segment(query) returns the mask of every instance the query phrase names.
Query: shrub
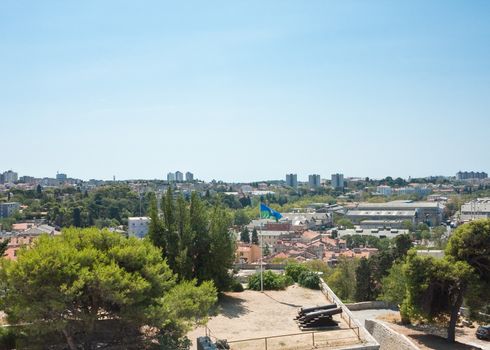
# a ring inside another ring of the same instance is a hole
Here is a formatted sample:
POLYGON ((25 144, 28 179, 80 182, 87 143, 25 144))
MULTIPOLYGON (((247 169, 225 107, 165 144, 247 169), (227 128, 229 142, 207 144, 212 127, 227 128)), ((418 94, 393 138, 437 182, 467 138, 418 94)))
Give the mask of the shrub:
MULTIPOLYGON (((263 272, 263 286, 264 290, 282 290, 295 282, 289 276, 277 274, 269 270, 263 272)), ((249 289, 260 291, 261 287, 260 278, 260 273, 257 273, 249 277, 249 289)))
POLYGON ((294 282, 298 282, 299 281, 299 277, 301 273, 309 271, 309 267, 304 264, 296 263, 288 263, 285 268, 285 274, 290 277, 291 277, 294 282))
POLYGON ((303 271, 299 276, 298 281, 299 285, 306 288, 315 289, 320 289, 320 279, 319 275, 315 272, 311 271, 303 271))
POLYGON ((233 280, 231 286, 231 290, 234 292, 243 292, 244 290, 243 286, 237 279, 233 280))
POLYGON ((16 340, 17 338, 13 330, 9 327, 0 327, 0 349, 15 349, 16 347, 16 340))

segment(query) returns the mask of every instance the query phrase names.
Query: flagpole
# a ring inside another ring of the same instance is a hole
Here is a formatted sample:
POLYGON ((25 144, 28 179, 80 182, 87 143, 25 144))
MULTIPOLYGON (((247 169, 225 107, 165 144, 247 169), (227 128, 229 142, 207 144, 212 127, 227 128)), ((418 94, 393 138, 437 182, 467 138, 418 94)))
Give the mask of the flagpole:
POLYGON ((263 243, 262 226, 260 206, 260 201, 259 204, 259 222, 260 242, 260 278, 261 288, 261 292, 263 292, 263 243))

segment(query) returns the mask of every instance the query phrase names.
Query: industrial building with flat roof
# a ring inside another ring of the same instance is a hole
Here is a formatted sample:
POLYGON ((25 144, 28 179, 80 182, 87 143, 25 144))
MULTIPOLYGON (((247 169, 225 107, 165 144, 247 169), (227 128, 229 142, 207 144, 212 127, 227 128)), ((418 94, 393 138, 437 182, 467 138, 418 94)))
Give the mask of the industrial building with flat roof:
POLYGON ((444 206, 438 202, 419 202, 408 200, 399 200, 383 203, 360 203, 346 213, 347 218, 359 225, 363 220, 406 220, 410 221, 415 225, 419 223, 426 223, 431 226, 439 225, 442 222, 444 206))
POLYGON ((490 197, 483 198, 479 198, 466 203, 462 205, 461 209, 461 213, 460 220, 463 221, 468 221, 481 219, 490 218, 490 197))

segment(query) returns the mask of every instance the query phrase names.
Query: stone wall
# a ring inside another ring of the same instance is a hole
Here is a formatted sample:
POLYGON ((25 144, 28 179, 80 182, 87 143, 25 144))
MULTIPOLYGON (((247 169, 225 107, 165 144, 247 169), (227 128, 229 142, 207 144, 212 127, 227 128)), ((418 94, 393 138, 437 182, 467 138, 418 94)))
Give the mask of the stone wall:
POLYGON ((381 322, 374 320, 365 320, 365 327, 368 331, 376 340, 380 345, 380 350, 389 350, 393 349, 400 350, 418 350, 419 348, 415 345, 405 336, 393 330, 381 322))

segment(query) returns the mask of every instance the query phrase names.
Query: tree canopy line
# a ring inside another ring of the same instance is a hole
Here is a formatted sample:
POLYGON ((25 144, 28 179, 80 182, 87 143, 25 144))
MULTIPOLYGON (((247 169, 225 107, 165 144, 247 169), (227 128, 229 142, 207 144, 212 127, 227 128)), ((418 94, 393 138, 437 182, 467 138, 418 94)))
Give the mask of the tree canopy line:
POLYGON ((173 272, 163 258, 162 251, 146 240, 125 237, 119 234, 95 228, 69 228, 59 236, 42 235, 30 249, 21 249, 16 262, 0 258, 0 309, 5 311, 12 326, 6 329, 10 334, 0 334, 0 348, 56 349, 101 349, 105 348, 144 349, 187 349, 190 343, 184 336, 192 325, 205 319, 217 299, 216 289, 211 281, 184 280, 173 272))
POLYGON ((355 301, 358 302, 376 300, 382 294, 383 278, 387 276, 392 265, 397 261, 403 260, 412 246, 411 240, 409 234, 403 234, 392 239, 361 235, 344 236, 347 247, 351 249, 363 246, 375 247, 379 249, 378 253, 368 258, 355 259, 340 257, 336 266, 333 268, 323 271, 325 280, 335 293, 343 300, 349 302, 355 301))
POLYGON ((28 249, 21 249, 17 261, 0 260, 0 310, 6 311, 10 323, 27 325, 10 328, 13 346, 19 348, 59 349, 67 346, 70 350, 91 349, 115 346, 127 349, 187 349, 190 341, 184 336, 191 326, 204 320, 217 299, 217 293, 233 287, 233 280, 230 272, 234 260, 235 240, 230 232, 233 216, 217 201, 211 208, 194 192, 188 201, 181 194, 176 197, 170 188, 160 200, 153 194, 149 199, 151 221, 148 237, 144 239, 128 238, 119 234, 96 228, 65 228, 60 236, 42 236, 28 249))

